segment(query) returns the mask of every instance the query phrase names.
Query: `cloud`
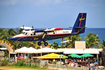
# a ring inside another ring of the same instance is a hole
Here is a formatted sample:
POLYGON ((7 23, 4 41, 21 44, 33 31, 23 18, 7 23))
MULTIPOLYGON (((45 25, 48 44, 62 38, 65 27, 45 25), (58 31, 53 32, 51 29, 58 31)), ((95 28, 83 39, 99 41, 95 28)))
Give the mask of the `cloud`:
POLYGON ((0 0, 0 5, 15 5, 17 2, 17 0, 0 0))

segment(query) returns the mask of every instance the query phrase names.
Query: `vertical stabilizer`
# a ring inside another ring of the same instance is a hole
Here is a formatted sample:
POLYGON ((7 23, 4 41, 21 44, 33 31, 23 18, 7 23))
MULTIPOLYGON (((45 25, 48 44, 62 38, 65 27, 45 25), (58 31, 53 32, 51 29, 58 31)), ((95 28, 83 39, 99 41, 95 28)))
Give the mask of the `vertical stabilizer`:
POLYGON ((77 33, 78 34, 86 32, 85 31, 86 18, 86 13, 79 13, 79 14, 73 27, 72 32, 73 33, 77 33))

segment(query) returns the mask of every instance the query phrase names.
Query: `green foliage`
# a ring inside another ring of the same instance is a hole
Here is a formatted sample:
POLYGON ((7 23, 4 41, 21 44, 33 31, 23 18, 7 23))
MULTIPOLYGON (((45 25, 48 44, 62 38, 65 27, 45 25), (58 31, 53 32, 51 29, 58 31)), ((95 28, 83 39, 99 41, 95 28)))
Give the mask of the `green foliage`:
POLYGON ((8 62, 5 58, 2 62, 1 66, 5 66, 9 63, 8 62))
POLYGON ((7 56, 9 55, 7 51, 5 51, 5 57, 9 57, 7 56))
POLYGON ((39 68, 39 65, 38 67, 35 63, 35 65, 31 65, 31 62, 30 64, 26 64, 25 61, 26 60, 20 60, 16 63, 13 63, 12 66, 24 68, 39 68))
POLYGON ((0 44, 0 48, 3 48, 2 44, 1 46, 0 44))
POLYGON ((57 42, 53 42, 55 43, 51 44, 51 48, 57 49, 58 47, 59 49, 59 46, 57 42))
POLYGON ((22 61, 19 61, 13 65, 17 66, 26 66, 25 61, 23 59, 22 61))
POLYGON ((7 31, 3 28, 1 29, 0 30, 0 40, 8 41, 10 38, 10 37, 7 31))
POLYGON ((104 50, 105 48, 105 40, 103 40, 100 45, 101 45, 104 50))
POLYGON ((73 35, 69 37, 67 37, 64 39, 69 41, 69 45, 68 43, 65 47, 70 48, 68 47, 73 47, 74 48, 75 41, 81 41, 81 39, 80 35, 73 35))
POLYGON ((11 28, 12 29, 7 30, 8 34, 11 36, 13 36, 17 34, 15 30, 11 28))
POLYGON ((86 47, 88 48, 92 47, 96 45, 99 45, 97 44, 101 41, 97 39, 99 39, 97 34, 96 36, 94 33, 90 33, 88 34, 87 35, 84 39, 86 39, 86 47))

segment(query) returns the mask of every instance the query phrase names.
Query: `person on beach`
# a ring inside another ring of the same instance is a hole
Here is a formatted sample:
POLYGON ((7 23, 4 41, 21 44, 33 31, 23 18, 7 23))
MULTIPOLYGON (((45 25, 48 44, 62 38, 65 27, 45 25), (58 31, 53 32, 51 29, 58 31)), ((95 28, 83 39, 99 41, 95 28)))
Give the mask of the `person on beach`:
POLYGON ((91 66, 89 64, 89 70, 91 70, 91 66))
POLYGON ((46 65, 47 65, 48 68, 48 61, 46 65))

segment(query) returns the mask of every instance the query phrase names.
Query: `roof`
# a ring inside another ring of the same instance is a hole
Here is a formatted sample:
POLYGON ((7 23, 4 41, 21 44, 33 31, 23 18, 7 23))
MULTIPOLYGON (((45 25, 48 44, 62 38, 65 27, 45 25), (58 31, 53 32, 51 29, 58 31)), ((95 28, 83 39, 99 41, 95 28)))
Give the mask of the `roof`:
POLYGON ((46 47, 44 48, 38 50, 38 51, 43 53, 50 52, 64 52, 62 51, 61 51, 53 49, 46 47))
POLYGON ((99 53, 98 49, 60 49, 58 50, 63 50, 63 53, 66 54, 74 54, 72 53, 79 54, 87 54, 85 53, 92 54, 99 54, 99 53))
POLYGON ((7 48, 0 48, 0 50, 7 50, 7 48))
POLYGON ((85 49, 84 52, 85 54, 89 53, 87 54, 99 54, 99 51, 96 49, 85 49))
POLYGON ((34 48, 30 47, 31 48, 23 47, 17 50, 15 50, 15 53, 42 53, 40 52, 34 48))
MULTIPOLYGON (((69 48, 57 49, 57 50, 46 47, 41 49, 38 49, 38 50, 32 47, 28 48, 27 47, 23 47, 17 50, 15 50, 15 53, 43 53, 56 52, 63 52, 65 54, 74 54, 72 53, 79 54, 99 54, 100 50, 100 49, 76 49, 72 48, 68 49, 69 48)), ((102 50, 103 49, 101 49, 101 50, 102 50)))
POLYGON ((64 54, 74 54, 72 53, 79 54, 83 54, 83 49, 65 49, 64 52, 64 54))

